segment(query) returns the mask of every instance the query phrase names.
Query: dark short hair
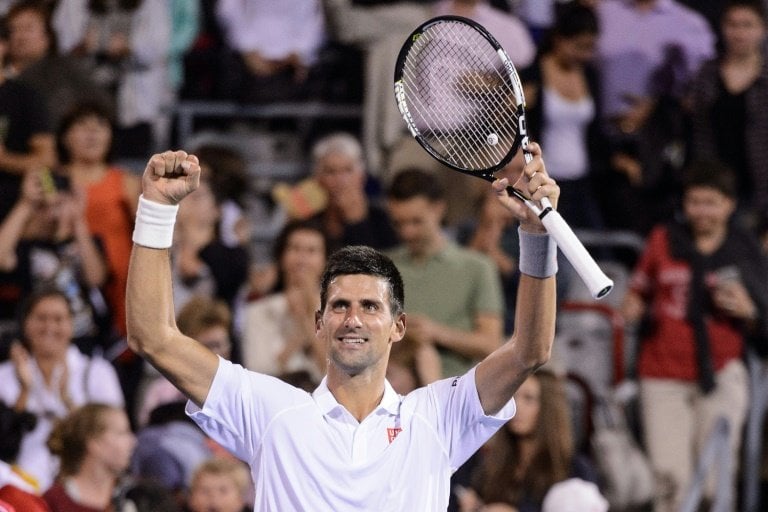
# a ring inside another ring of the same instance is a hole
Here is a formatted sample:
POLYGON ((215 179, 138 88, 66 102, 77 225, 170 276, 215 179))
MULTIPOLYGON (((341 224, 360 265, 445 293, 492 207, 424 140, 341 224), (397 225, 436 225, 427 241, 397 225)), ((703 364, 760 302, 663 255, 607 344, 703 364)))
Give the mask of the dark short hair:
POLYGON ((419 197, 425 197, 431 201, 439 201, 445 199, 445 192, 443 187, 438 178, 435 174, 416 168, 407 168, 397 173, 387 189, 387 198, 397 201, 404 201, 419 197))
POLYGON ((39 303, 48 298, 61 298, 66 304, 70 316, 73 314, 71 302, 65 293, 61 290, 53 286, 46 285, 33 290, 23 297, 18 308, 17 315, 17 322, 19 331, 22 341, 26 342, 24 330, 25 323, 32 311, 39 303))
POLYGON ((328 288, 330 284, 337 276, 362 274, 382 278, 388 283, 390 295, 390 309, 393 316, 401 314, 404 310, 404 288, 402 278, 397 268, 390 258, 375 249, 365 246, 347 246, 332 253, 327 264, 321 280, 321 298, 320 310, 324 310, 327 302, 328 288))
POLYGON ((735 174, 730 167, 719 161, 715 160, 699 160, 688 164, 684 171, 683 180, 683 190, 687 191, 692 188, 697 187, 702 187, 715 189, 724 195, 733 199, 737 199, 737 187, 735 174))
MULTIPOLYGON (((111 131, 114 137, 114 119, 109 109, 104 105, 98 102, 83 102, 75 105, 72 109, 67 112, 58 125, 56 133, 56 144, 59 161, 64 164, 71 163, 71 154, 64 141, 66 135, 73 126, 85 119, 94 117, 109 125, 111 131)), ((113 156, 113 146, 111 143, 105 156, 105 161, 110 162, 113 156)))
POLYGON ((735 8, 744 8, 752 10, 764 23, 768 23, 768 12, 762 0, 729 0, 725 2, 722 11, 723 15, 728 11, 735 8))

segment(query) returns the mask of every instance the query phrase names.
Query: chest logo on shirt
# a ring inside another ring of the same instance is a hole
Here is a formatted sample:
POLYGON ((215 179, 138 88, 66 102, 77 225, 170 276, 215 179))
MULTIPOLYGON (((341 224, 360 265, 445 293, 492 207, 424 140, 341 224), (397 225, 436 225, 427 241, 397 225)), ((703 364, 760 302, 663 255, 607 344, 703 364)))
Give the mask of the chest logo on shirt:
POLYGON ((402 430, 402 428, 398 427, 394 427, 396 428, 387 428, 387 432, 388 440, 390 444, 394 441, 397 436, 402 430))

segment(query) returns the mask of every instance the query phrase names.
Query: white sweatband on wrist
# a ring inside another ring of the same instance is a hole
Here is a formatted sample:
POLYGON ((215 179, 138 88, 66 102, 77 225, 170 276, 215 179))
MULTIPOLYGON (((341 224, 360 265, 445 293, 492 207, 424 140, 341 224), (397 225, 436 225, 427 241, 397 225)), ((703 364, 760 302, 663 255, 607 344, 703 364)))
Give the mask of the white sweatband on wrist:
POLYGON ((132 240, 135 243, 144 247, 156 249, 163 249, 170 248, 172 244, 175 221, 179 206, 177 205, 167 205, 148 200, 141 195, 139 200, 132 240))
POLYGON ((558 269, 557 258, 557 246, 553 238, 547 234, 530 233, 518 227, 520 253, 519 258, 519 269, 522 274, 538 278, 546 278, 555 275, 558 269))

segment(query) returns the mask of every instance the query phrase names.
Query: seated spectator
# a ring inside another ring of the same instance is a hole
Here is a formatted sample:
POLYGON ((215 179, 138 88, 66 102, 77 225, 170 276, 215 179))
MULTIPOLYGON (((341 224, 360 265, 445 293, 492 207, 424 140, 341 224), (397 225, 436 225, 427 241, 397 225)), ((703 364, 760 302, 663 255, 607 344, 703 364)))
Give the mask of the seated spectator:
POLYGON ((76 105, 84 101, 96 101, 111 109, 113 104, 107 91, 99 86, 88 73, 87 69, 73 58, 59 54, 57 36, 52 24, 50 7, 47 2, 36 0, 21 0, 12 6, 6 17, 9 34, 9 45, 5 68, 7 74, 32 87, 44 98, 44 103, 50 115, 53 128, 55 130, 63 116, 76 105))
POLYGON ((306 370, 316 381, 323 375, 326 356, 324 348, 317 340, 315 334, 315 313, 319 307, 320 280, 328 254, 328 245, 326 237, 318 224, 312 221, 296 222, 286 225, 275 243, 274 258, 278 271, 277 283, 273 292, 244 306, 243 317, 242 349, 244 366, 251 370, 275 376, 285 373, 306 370))
POLYGON ((461 247, 450 239, 442 229, 442 222, 446 207, 444 190, 429 173, 416 169, 408 169, 395 176, 387 191, 387 204, 389 213, 402 244, 388 253, 402 275, 409 306, 408 332, 417 342, 434 345, 440 353, 442 364, 442 377, 464 374, 477 361, 488 355, 501 344, 503 324, 503 300, 498 273, 492 261, 484 254, 461 247), (456 276, 448 280, 443 276, 456 276))
MULTIPOLYGON (((48 168, 53 167, 56 161, 54 131, 50 121, 49 112, 41 94, 35 88, 10 78, 0 71, 0 149, 0 188, 3 192, 0 196, 0 221, 4 218, 18 198, 22 175, 29 169, 48 168)), ((8 44, 7 24, 3 18, 0 22, 0 67, 4 67, 7 58, 8 44)))
POLYGON ((12 348, 10 361, 0 363, 0 400, 18 411, 27 411, 37 416, 37 426, 23 438, 17 464, 38 481, 39 489, 46 490, 55 476, 56 464, 46 445, 47 439, 55 420, 64 417, 77 407, 90 402, 100 402, 122 407, 124 402, 122 393, 114 368, 105 360, 97 356, 89 357, 81 353, 72 343, 73 317, 67 297, 58 290, 45 289, 34 292, 27 297, 21 308, 20 321, 23 344, 15 344, 12 348))
POLYGON ((204 175, 208 177, 220 214, 220 222, 218 228, 218 235, 224 245, 229 247, 246 246, 251 242, 251 229, 246 213, 247 206, 246 202, 252 188, 247 169, 247 162, 241 153, 237 150, 228 146, 212 144, 205 144, 197 148, 194 152, 198 157, 204 175))
POLYGON ((314 67, 325 40, 324 18, 320 0, 284 0, 280 2, 269 0, 251 0, 246 3, 236 0, 218 0, 216 7, 216 14, 227 44, 237 54, 235 63, 241 70, 241 85, 235 88, 235 94, 241 101, 258 103, 302 99, 312 94, 314 67))
MULTIPOLYGON (((232 326, 230 310, 223 301, 214 299, 206 296, 199 295, 190 299, 179 312, 176 322, 181 332, 197 340, 218 355, 225 359, 231 359, 232 345, 230 334, 232 326)), ((137 421, 139 426, 146 425, 153 410, 163 404, 185 400, 184 396, 172 383, 152 369, 147 369, 149 381, 139 403, 137 414, 137 421)))
POLYGON ((167 139, 168 134, 159 132, 168 129, 173 93, 169 76, 172 30, 171 9, 167 0, 149 0, 111 1, 98 0, 86 2, 74 1, 57 2, 52 15, 61 54, 78 61, 101 90, 107 91, 115 107, 116 130, 115 153, 118 159, 145 159, 154 151, 158 143, 167 139))
POLYGON ((59 159, 63 169, 75 189, 85 191, 85 215, 90 232, 102 241, 109 273, 105 289, 105 295, 111 310, 115 328, 121 336, 126 336, 125 315, 125 294, 129 257, 132 246, 131 235, 140 192, 139 178, 127 170, 114 165, 111 161, 113 130, 110 117, 106 110, 97 104, 80 104, 63 118, 58 130, 57 141, 59 159))
POLYGON ((243 512, 247 510, 247 496, 251 486, 249 473, 247 467, 240 461, 233 458, 214 457, 204 462, 195 470, 193 477, 186 508, 187 512, 208 512, 214 510, 218 512, 243 512))
POLYGON ((114 339, 109 309, 100 291, 107 278, 107 267, 100 243, 89 231, 85 215, 85 199, 79 191, 70 189, 68 180, 37 170, 31 170, 24 176, 21 195, 10 213, 0 224, 0 283, 3 288, 19 290, 19 295, 25 295, 40 287, 52 287, 66 295, 72 313, 74 342, 84 352, 90 355, 97 346, 102 350, 110 345, 114 339))
POLYGON ((321 221, 329 240, 331 251, 347 245, 366 245, 379 249, 388 249, 397 244, 397 238, 385 209, 371 201, 366 192, 366 184, 367 178, 362 148, 357 140, 352 135, 345 133, 334 133, 316 142, 312 149, 312 172, 319 185, 327 192, 328 206, 316 217, 321 221))
POLYGON ((131 429, 128 418, 123 408, 99 403, 90 403, 72 411, 64 418, 60 419, 52 431, 48 440, 48 447, 54 455, 58 456, 60 464, 57 480, 43 495, 52 512, 97 511, 113 511, 113 496, 120 478, 128 468, 137 441, 131 429))
POLYGON ((139 479, 152 481, 159 484, 173 495, 178 503, 183 503, 183 498, 190 489, 194 470, 202 463, 214 456, 208 438, 200 429, 184 412, 186 401, 164 403, 153 410, 148 423, 137 432, 137 446, 131 462, 131 474, 139 479))
POLYGON ((575 477, 591 482, 597 482, 597 473, 589 461, 575 451, 568 403, 564 385, 561 379, 550 371, 540 369, 526 380, 515 394, 516 415, 491 439, 480 450, 454 478, 458 484, 469 471, 471 475, 469 486, 457 495, 460 511, 465 512, 481 509, 485 505, 505 504, 520 512, 541 512, 543 499, 554 485, 575 477))
POLYGON ((243 246, 229 247, 222 242, 218 234, 220 211, 209 181, 204 180, 200 186, 179 209, 176 223, 174 249, 171 256, 173 261, 174 303, 177 313, 192 296, 200 294, 222 299, 230 308, 234 308, 236 298, 247 279, 249 267, 249 254, 243 246))

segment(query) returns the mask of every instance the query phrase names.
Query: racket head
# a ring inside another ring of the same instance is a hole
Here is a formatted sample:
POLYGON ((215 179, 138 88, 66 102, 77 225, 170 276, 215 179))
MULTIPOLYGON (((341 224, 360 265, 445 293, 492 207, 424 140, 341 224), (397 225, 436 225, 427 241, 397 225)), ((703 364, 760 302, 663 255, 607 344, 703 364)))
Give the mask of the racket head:
POLYGON ((528 142, 524 110, 525 102, 521 83, 513 64, 500 44, 484 27, 469 19, 457 16, 440 16, 427 21, 415 29, 403 44, 395 66, 394 83, 395 97, 400 111, 412 135, 431 156, 452 169, 492 181, 496 178, 493 173, 504 167, 515 155, 521 146, 525 149, 528 142))

